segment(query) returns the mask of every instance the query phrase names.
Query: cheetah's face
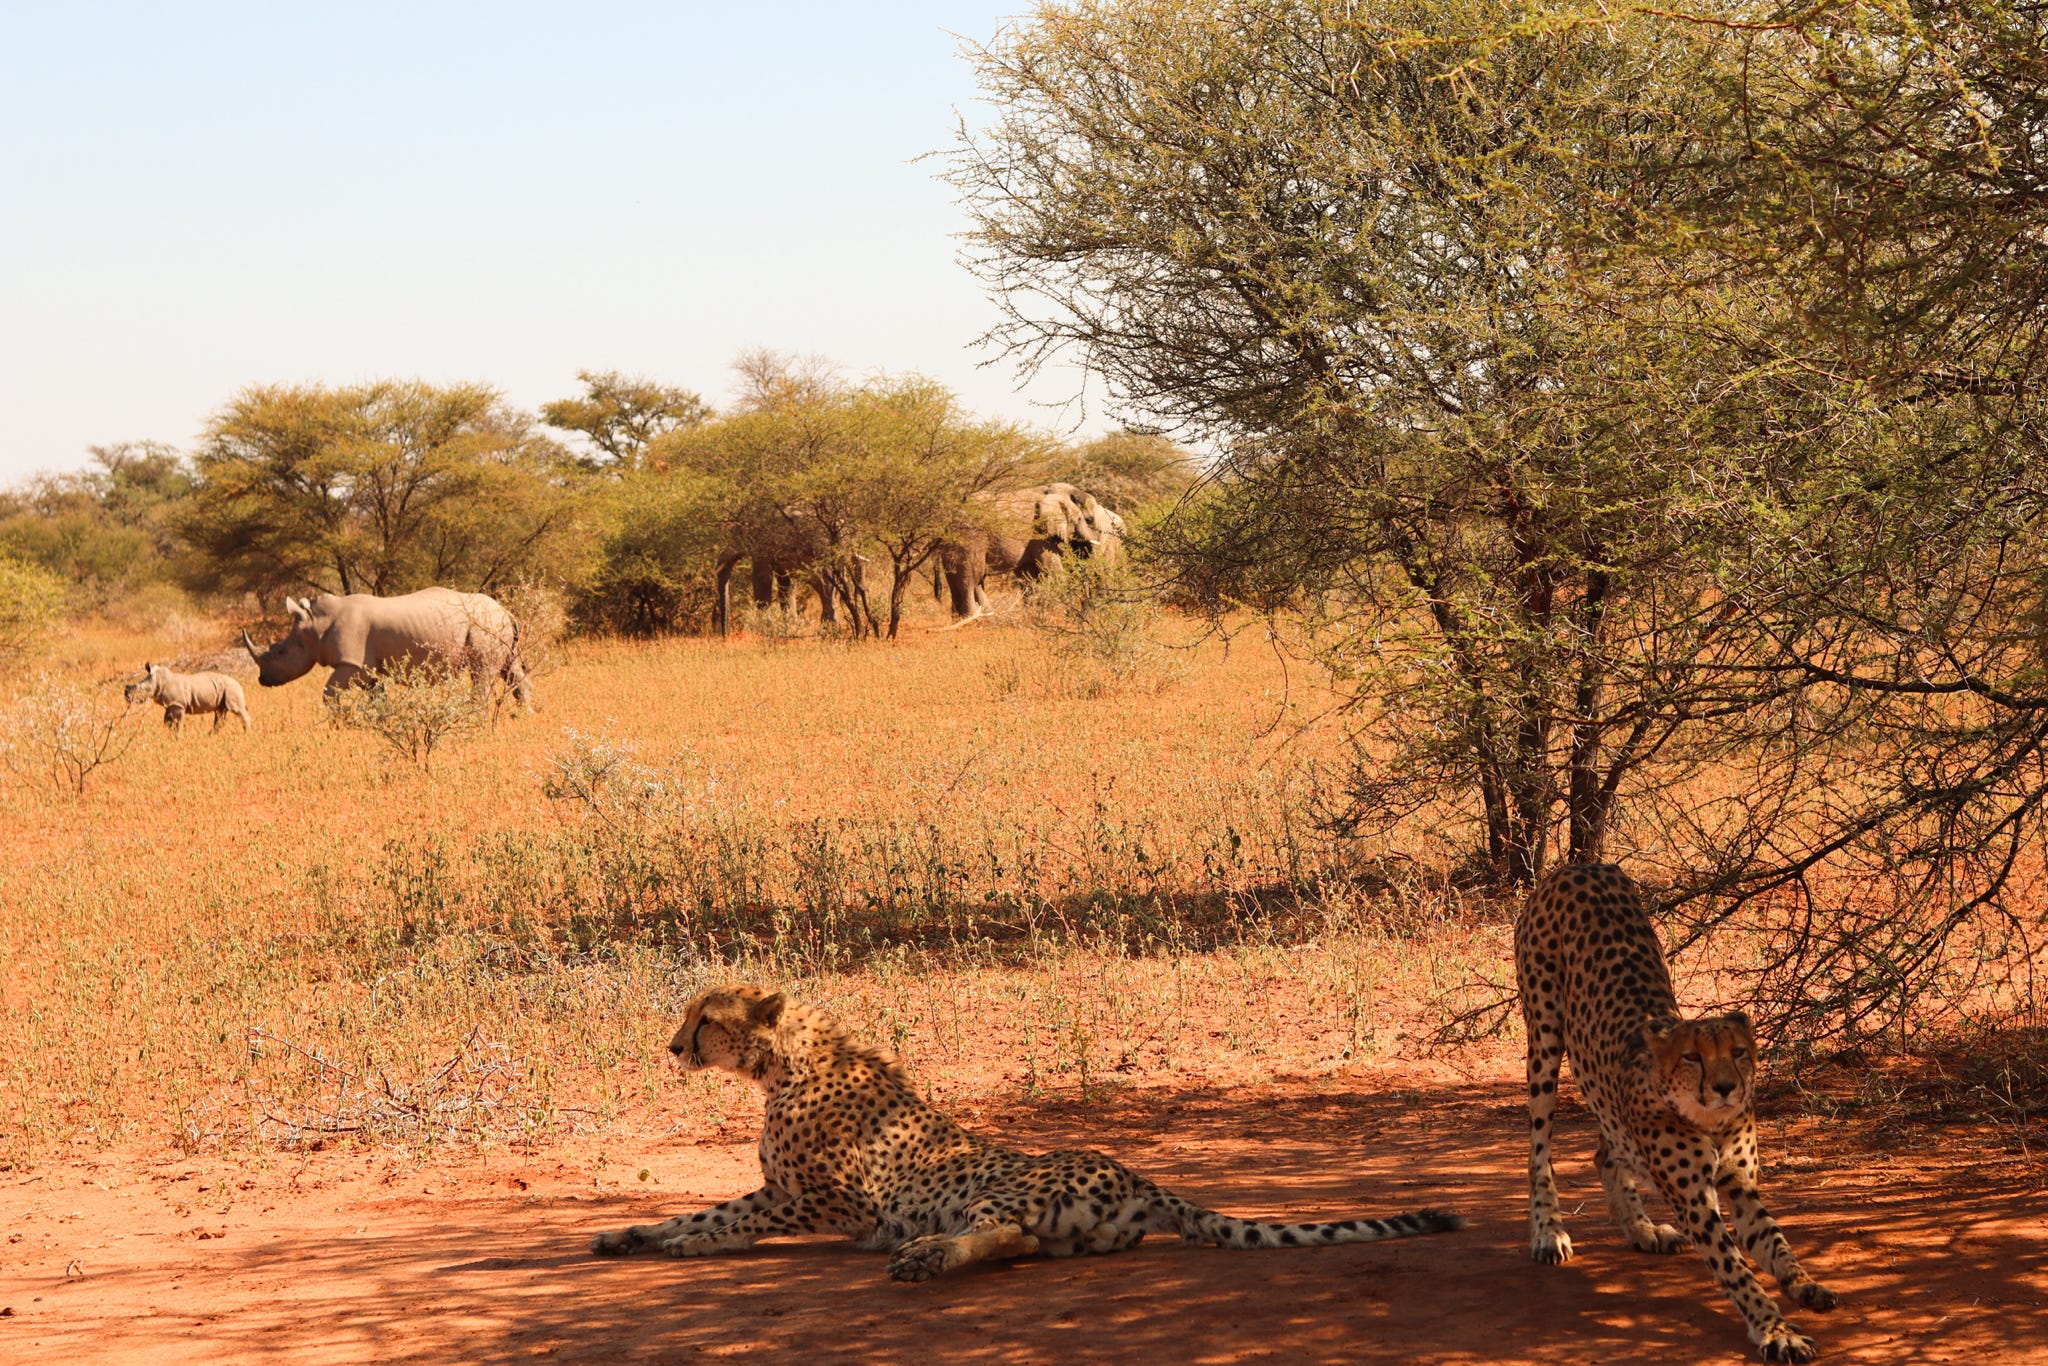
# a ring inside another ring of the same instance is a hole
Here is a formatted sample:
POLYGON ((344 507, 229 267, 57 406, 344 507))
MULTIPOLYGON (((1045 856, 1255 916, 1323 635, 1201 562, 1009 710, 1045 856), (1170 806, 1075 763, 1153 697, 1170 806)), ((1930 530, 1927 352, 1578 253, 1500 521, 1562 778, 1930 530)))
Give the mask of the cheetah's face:
POLYGON ((1657 1080, 1668 1103, 1685 1119, 1703 1128, 1716 1129, 1749 1112, 1754 1074, 1754 1036, 1748 1016, 1738 1012, 1726 1016, 1692 1021, 1656 1021, 1646 1027, 1645 1035, 1652 1055, 1657 1080))
POLYGON ((738 1072, 749 1071, 753 1063, 772 1047, 772 1032, 781 1015, 785 998, 751 985, 715 988, 701 994, 688 1005, 683 1022, 670 1041, 669 1050, 685 1070, 716 1068, 738 1072))

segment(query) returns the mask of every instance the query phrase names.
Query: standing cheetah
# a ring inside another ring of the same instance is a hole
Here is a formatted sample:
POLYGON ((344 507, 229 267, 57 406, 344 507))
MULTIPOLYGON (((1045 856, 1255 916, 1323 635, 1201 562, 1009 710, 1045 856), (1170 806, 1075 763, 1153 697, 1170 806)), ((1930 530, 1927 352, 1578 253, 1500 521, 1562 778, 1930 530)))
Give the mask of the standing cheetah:
POLYGON ((699 1213, 599 1235, 592 1251, 617 1254, 656 1245, 675 1257, 739 1251, 765 1236, 829 1231, 855 1238, 863 1248, 893 1252, 887 1271, 898 1280, 919 1281, 985 1259, 1115 1252, 1136 1245, 1149 1230, 1175 1231, 1187 1242, 1246 1248, 1357 1242, 1455 1230, 1463 1220, 1439 1210, 1311 1224, 1272 1224, 1239 1220, 1193 1205, 1094 1151, 1066 1151, 1036 1156, 997 1146, 963 1130, 923 1101, 899 1065, 880 1051, 856 1044, 828 1017, 752 986, 709 990, 691 1003, 669 1049, 688 1068, 717 1067, 754 1080, 767 1094, 760 1158, 765 1183, 758 1191, 699 1213))
POLYGON ((1531 1253, 1538 1262, 1560 1263, 1572 1257, 1572 1241, 1561 1225, 1550 1154, 1551 1123, 1562 1056, 1569 1052, 1580 1088, 1601 1129, 1595 1159, 1610 1212, 1631 1245, 1646 1252, 1671 1253, 1696 1244, 1719 1283, 1747 1322, 1751 1339, 1770 1362, 1806 1362, 1814 1354, 1813 1342, 1786 1322, 1748 1264, 1745 1251, 1763 1259, 1788 1295, 1809 1309, 1830 1310, 1838 1298, 1805 1273, 1757 1193, 1758 1147, 1751 1107, 1754 1043, 1750 1021, 1740 1013, 1698 1021, 1679 1018, 1664 954, 1635 883, 1610 864, 1559 867, 1538 884, 1515 924, 1516 967, 1527 1033, 1532 1148, 1529 1168, 1531 1253), (1636 1180, 1652 1180, 1685 1228, 1653 1223, 1644 1210, 1636 1180))

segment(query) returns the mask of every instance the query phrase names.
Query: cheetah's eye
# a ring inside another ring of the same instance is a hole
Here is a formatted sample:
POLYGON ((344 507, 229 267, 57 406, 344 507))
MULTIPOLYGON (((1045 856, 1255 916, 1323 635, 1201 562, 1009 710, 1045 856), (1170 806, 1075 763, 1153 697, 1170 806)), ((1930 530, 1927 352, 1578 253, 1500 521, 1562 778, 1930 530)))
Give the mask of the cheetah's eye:
POLYGON ((1688 1052, 1682 1055, 1683 1060, 1695 1064, 1699 1064, 1703 1061, 1701 1055, 1696 1052, 1688 1052))
POLYGON ((1738 1061, 1746 1059, 1749 1055, 1749 1049, 1737 1047, 1733 1051, 1733 1056, 1738 1061))

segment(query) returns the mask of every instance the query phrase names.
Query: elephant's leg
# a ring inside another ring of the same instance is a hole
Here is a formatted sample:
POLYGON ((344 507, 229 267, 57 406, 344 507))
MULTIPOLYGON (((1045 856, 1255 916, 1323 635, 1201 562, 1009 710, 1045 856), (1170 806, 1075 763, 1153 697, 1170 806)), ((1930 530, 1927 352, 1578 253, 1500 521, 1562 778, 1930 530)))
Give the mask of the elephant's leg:
POLYGON ((739 557, 729 556, 720 559, 716 570, 714 603, 713 610, 715 627, 720 638, 729 635, 730 601, 730 587, 731 579, 739 557))

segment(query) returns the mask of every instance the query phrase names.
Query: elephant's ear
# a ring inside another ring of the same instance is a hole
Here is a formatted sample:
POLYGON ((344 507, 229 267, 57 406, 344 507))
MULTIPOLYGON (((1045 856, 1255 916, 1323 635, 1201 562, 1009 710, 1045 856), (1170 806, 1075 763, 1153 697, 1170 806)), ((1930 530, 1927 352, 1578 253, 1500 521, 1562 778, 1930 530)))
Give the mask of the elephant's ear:
POLYGON ((1036 515, 1037 530, 1046 537, 1053 540, 1064 541, 1070 538, 1074 531, 1073 520, 1069 512, 1070 502, 1064 493, 1048 489, 1038 500, 1036 515))

